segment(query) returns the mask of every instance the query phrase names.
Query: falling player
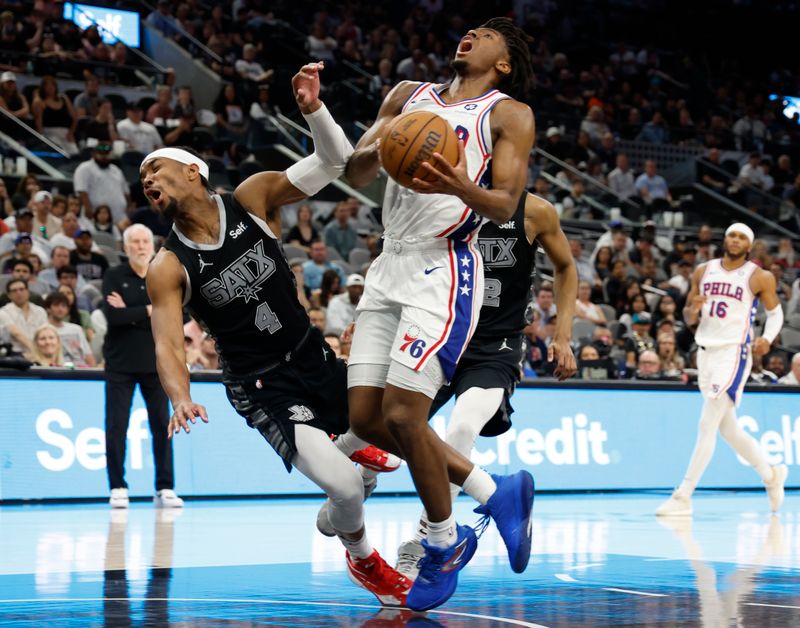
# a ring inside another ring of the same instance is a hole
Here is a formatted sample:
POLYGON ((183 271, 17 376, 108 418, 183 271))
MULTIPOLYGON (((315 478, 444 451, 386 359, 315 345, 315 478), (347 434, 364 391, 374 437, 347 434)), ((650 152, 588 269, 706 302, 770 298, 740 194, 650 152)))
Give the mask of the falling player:
POLYGON ((724 256, 700 265, 694 272, 683 318, 688 326, 698 325, 694 340, 699 347, 697 357, 698 381, 704 400, 696 444, 684 480, 669 499, 656 510, 658 516, 687 516, 692 514, 691 497, 714 452, 718 430, 731 447, 757 471, 765 484, 772 512, 778 511, 783 501, 788 468, 784 465, 770 466, 753 438, 740 427, 736 418, 736 410, 754 358, 759 359, 768 351, 778 335, 783 323, 783 314, 777 294, 775 277, 747 259, 754 240, 754 232, 744 223, 735 223, 725 231, 724 256), (767 317, 762 336, 754 339, 753 322, 759 299, 763 303, 767 317))
POLYGON ((170 148, 150 152, 139 169, 146 195, 157 210, 175 219, 173 230, 148 270, 147 287, 152 303, 152 326, 156 342, 158 373, 175 410, 170 422, 170 434, 189 429, 196 416, 207 422, 206 409, 192 401, 183 345, 183 305, 187 306, 202 320, 218 343, 228 399, 250 426, 258 430, 281 457, 289 471, 292 465, 327 493, 331 500, 330 519, 347 551, 349 577, 372 592, 383 604, 402 605, 411 582, 388 566, 368 542, 363 523, 363 479, 348 457, 367 445, 348 432, 345 364, 336 358, 299 303, 293 274, 283 255, 280 243, 280 206, 315 194, 341 173, 353 148, 318 98, 320 64, 308 64, 292 79, 296 99, 313 135, 316 152, 282 172, 259 173, 242 182, 232 194, 214 195, 208 189, 208 164, 186 150, 170 148), (345 434, 334 443, 328 434, 345 434))
MULTIPOLYGON (((453 380, 439 391, 431 408, 432 416, 455 394, 456 400, 447 429, 446 442, 463 455, 469 456, 478 435, 495 436, 509 430, 512 408, 509 400, 519 379, 524 350, 525 311, 529 303, 537 242, 541 245, 554 267, 558 320, 553 340, 548 350, 548 361, 556 360, 555 376, 563 381, 576 373, 575 359, 570 345, 572 322, 577 293, 577 272, 568 242, 560 226, 558 215, 552 204, 534 194, 523 193, 512 218, 500 226, 489 221, 480 229, 478 242, 485 267, 485 284, 483 304, 475 334, 458 363, 453 380)), ((417 573, 417 565, 423 554, 421 541, 427 536, 427 515, 423 513, 414 539, 403 543, 398 550, 397 570, 415 580, 417 573)), ((452 500, 459 494, 460 487, 451 484, 452 500)))
POLYGON ((451 123, 459 139, 459 162, 454 168, 435 153, 437 169, 426 164, 431 183, 414 179, 413 190, 388 181, 383 205, 384 249, 370 269, 358 311, 348 370, 352 429, 363 439, 405 458, 430 521, 420 572, 406 601, 413 610, 425 610, 443 604, 455 590, 459 570, 471 559, 478 542, 470 527, 457 525, 453 517, 448 478, 482 503, 499 528, 515 571, 524 571, 530 556, 530 515, 533 499, 533 479, 527 471, 496 479, 444 444, 427 423, 430 404, 441 386, 452 378, 459 358, 474 332, 483 292, 483 268, 475 247, 476 233, 485 217, 501 225, 511 217, 526 183, 528 158, 534 141, 534 119, 530 108, 498 90, 524 91, 532 75, 527 37, 506 18, 496 18, 463 36, 452 64, 456 77, 448 84, 401 82, 389 93, 381 107, 376 121, 361 139, 346 169, 348 180, 358 188, 373 181, 379 171, 378 141, 396 116, 407 111, 433 111, 451 123))

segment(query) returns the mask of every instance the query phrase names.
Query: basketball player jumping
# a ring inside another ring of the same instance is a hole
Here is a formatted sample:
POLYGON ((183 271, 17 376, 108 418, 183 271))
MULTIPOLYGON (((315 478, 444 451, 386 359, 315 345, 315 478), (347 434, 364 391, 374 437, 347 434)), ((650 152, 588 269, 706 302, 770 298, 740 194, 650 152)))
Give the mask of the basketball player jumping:
MULTIPOLYGON (((554 265, 556 299, 558 316, 554 338, 549 350, 548 360, 557 360, 555 375, 562 381, 576 374, 576 362, 570 345, 572 324, 577 292, 577 273, 568 242, 560 226, 558 215, 552 204, 526 191, 520 198, 515 214, 503 225, 487 222, 479 231, 478 242, 485 268, 485 283, 483 303, 476 331, 458 365, 450 384, 441 389, 434 400, 430 412, 432 416, 455 394, 456 400, 447 429, 446 442, 464 456, 469 456, 478 435, 496 436, 510 429, 511 397, 519 380, 524 351, 525 312, 529 302, 537 241, 554 265)), ((396 569, 412 579, 416 579, 418 562, 423 556, 422 540, 427 537, 428 517, 423 513, 415 538, 400 545, 396 569)), ((460 487, 451 484, 451 498, 457 498, 460 487)))
POLYGON ((223 378, 229 400, 251 427, 257 429, 283 459, 288 471, 294 466, 330 496, 329 518, 346 549, 349 577, 369 590, 385 605, 403 605, 411 582, 386 564, 367 540, 363 519, 364 481, 348 456, 368 445, 348 432, 346 365, 336 358, 299 303, 294 277, 280 247, 280 206, 313 195, 342 173, 353 148, 318 97, 320 64, 308 64, 292 80, 295 96, 314 137, 315 153, 282 172, 264 172, 249 177, 230 194, 214 195, 208 190, 208 165, 189 151, 174 148, 160 149, 145 157, 140 170, 145 193, 156 210, 174 218, 174 229, 150 266, 146 283, 152 303, 152 326, 156 342, 158 374, 175 410, 169 426, 171 436, 182 428, 188 433, 197 416, 208 422, 206 409, 192 401, 183 345, 183 305, 187 305, 214 335, 223 362, 223 378), (343 434, 334 444, 330 434, 343 434))
POLYGON ((533 479, 527 471, 496 479, 447 446, 427 424, 430 406, 440 387, 453 378, 457 362, 474 332, 483 295, 483 267, 475 247, 476 233, 485 217, 501 225, 511 218, 526 181, 528 157, 534 141, 534 121, 531 109, 497 89, 524 90, 532 76, 527 37, 506 18, 496 18, 463 36, 452 64, 457 76, 448 85, 402 82, 389 92, 374 124, 361 139, 345 171, 350 183, 360 188, 378 176, 378 140, 399 113, 431 110, 450 122, 459 138, 459 162, 454 168, 439 157, 438 169, 427 166, 433 180, 429 183, 416 179, 412 190, 388 180, 383 206, 384 249, 370 268, 358 310, 348 372, 352 429, 363 439, 405 458, 430 522, 419 573, 406 602, 413 610, 425 610, 443 604, 455 590, 458 574, 472 556, 478 543, 473 529, 456 524, 453 517, 448 478, 481 503, 495 521, 506 544, 513 570, 523 572, 530 557, 530 517, 533 499, 533 479))
POLYGON ((692 514, 691 497, 714 452, 718 431, 737 453, 755 468, 765 484, 772 512, 778 511, 784 499, 784 485, 789 471, 785 465, 770 467, 756 441, 739 426, 736 416, 744 385, 748 378, 753 358, 760 359, 767 352, 779 333, 783 323, 783 314, 777 294, 775 276, 746 259, 754 241, 754 232, 744 223, 735 223, 725 231, 724 256, 701 265, 694 272, 683 318, 689 327, 699 322, 694 338, 698 346, 697 362, 699 387, 705 399, 695 448, 683 481, 670 498, 655 511, 658 516, 687 516, 692 514), (762 336, 754 339, 752 326, 759 299, 763 302, 767 318, 762 336))

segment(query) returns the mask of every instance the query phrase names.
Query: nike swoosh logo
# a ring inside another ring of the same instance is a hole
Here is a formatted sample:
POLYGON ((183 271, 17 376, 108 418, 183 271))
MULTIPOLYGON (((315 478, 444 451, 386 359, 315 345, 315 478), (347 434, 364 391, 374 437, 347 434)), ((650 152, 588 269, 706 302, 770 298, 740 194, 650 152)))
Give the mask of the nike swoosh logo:
POLYGON ((457 568, 462 561, 463 555, 466 549, 467 539, 464 539, 461 543, 455 550, 454 554, 450 560, 442 566, 442 571, 447 572, 451 571, 457 568))
POLYGON ((423 272, 427 275, 433 272, 438 269, 443 268, 443 266, 439 266, 431 268, 426 268, 423 272))

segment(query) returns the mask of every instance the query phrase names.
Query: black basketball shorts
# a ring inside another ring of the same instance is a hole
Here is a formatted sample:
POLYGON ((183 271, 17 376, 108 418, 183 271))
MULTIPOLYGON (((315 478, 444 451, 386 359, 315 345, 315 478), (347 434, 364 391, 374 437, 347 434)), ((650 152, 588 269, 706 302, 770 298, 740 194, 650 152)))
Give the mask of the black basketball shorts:
POLYGON ((249 426, 259 431, 283 460, 287 470, 291 470, 291 462, 297 452, 293 427, 299 423, 310 425, 330 434, 342 434, 349 429, 346 364, 335 357, 332 349, 328 346, 319 330, 312 328, 305 341, 278 363, 263 372, 247 377, 226 376, 224 380, 228 398, 238 413, 245 418, 249 426))
POLYGON ((458 396, 473 387, 485 389, 500 388, 505 391, 503 403, 496 413, 481 431, 481 436, 496 436, 507 431, 511 425, 510 415, 514 412, 510 399, 520 378, 521 366, 524 354, 524 339, 522 335, 515 335, 510 337, 489 339, 481 338, 473 338, 458 363, 454 377, 448 385, 442 387, 433 402, 430 415, 434 415, 453 395, 458 396))

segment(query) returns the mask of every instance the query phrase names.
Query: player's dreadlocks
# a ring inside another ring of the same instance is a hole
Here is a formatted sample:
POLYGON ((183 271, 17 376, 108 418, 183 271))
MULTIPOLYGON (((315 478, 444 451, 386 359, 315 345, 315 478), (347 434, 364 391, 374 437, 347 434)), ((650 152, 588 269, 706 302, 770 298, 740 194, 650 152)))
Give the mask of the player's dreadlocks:
POLYGON ((533 42, 533 38, 528 35, 514 24, 511 19, 504 17, 495 17, 484 23, 481 27, 497 31, 504 38, 510 57, 511 72, 501 80, 501 89, 516 98, 524 99, 528 94, 532 86, 534 74, 530 54, 529 45, 533 42))

